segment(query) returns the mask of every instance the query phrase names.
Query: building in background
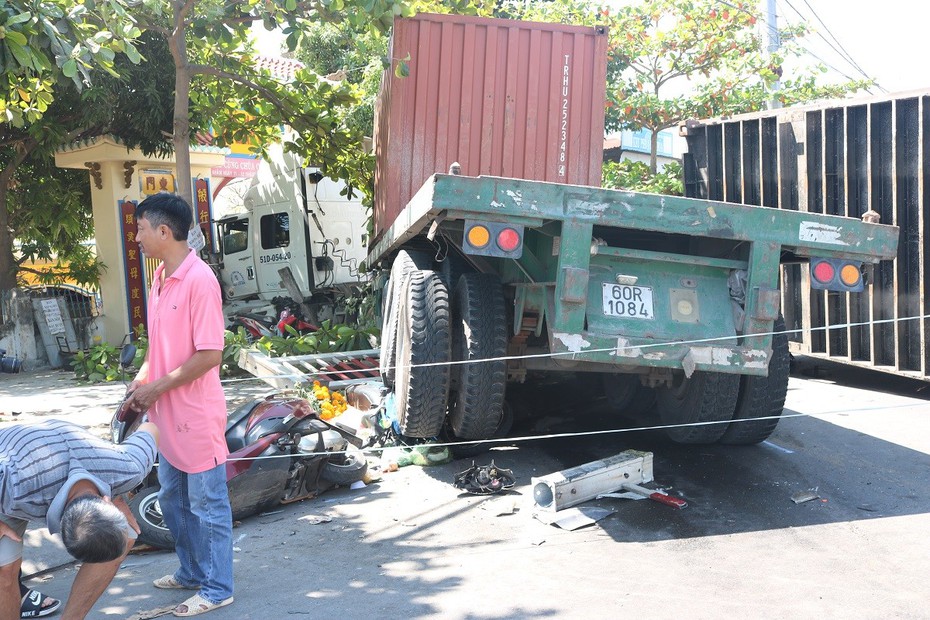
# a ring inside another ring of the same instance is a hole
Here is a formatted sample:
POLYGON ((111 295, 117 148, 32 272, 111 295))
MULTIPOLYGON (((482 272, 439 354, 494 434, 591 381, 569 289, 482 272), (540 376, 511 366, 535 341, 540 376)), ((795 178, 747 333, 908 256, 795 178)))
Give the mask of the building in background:
MULTIPOLYGON (((616 133, 609 134, 605 139, 604 146, 604 161, 620 161, 624 159, 649 163, 650 157, 651 131, 645 129, 636 131, 626 130, 616 133)), ((686 148, 685 140, 678 135, 677 129, 668 129, 660 132, 658 138, 657 156, 659 169, 663 168, 667 163, 680 160, 686 148)))

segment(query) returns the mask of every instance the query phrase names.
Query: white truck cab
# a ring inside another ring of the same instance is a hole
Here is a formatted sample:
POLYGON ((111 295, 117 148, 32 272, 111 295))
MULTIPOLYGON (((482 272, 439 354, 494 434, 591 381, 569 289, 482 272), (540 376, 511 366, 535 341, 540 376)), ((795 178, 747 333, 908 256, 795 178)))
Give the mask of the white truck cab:
POLYGON ((322 176, 318 169, 295 166, 281 166, 274 170, 264 164, 243 199, 246 213, 231 215, 216 221, 220 250, 220 271, 225 300, 232 301, 256 298, 267 301, 289 295, 279 271, 288 266, 303 297, 308 299, 314 291, 342 284, 357 283, 364 279, 358 269, 367 252, 365 240, 367 214, 359 198, 349 199, 343 195, 345 184, 322 176))

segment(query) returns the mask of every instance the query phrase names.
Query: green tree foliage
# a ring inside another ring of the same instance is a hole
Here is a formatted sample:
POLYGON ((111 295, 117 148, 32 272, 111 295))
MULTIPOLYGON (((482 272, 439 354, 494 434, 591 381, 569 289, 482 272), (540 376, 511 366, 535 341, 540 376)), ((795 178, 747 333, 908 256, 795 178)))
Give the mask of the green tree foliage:
POLYGON ((170 56, 163 40, 143 34, 133 47, 146 57, 146 63, 137 64, 127 55, 118 55, 109 67, 117 74, 97 72, 93 82, 84 85, 80 91, 62 73, 55 87, 55 99, 32 121, 23 115, 21 126, 9 121, 0 125, 0 290, 12 288, 30 271, 40 282, 51 283, 66 279, 88 284, 97 282, 100 267, 90 249, 81 243, 94 235, 87 172, 58 169, 53 162, 56 148, 73 141, 105 133, 113 134, 129 147, 138 147, 147 153, 164 153, 171 149, 164 132, 170 132, 173 76, 170 71, 170 56), (52 269, 36 269, 29 266, 32 261, 53 262, 52 269), (13 253, 13 239, 21 241, 19 252, 13 253))
MULTIPOLYGON (((19 267, 13 252, 14 238, 22 239, 25 258, 49 258, 54 252, 63 255, 70 251, 79 262, 89 227, 85 195, 77 185, 78 174, 60 174, 50 162, 54 149, 61 144, 81 137, 88 127, 98 123, 103 110, 82 104, 81 92, 87 93, 93 70, 115 76, 118 62, 139 62, 140 55, 133 42, 140 32, 119 1, 99 3, 77 3, 70 0, 47 0, 40 3, 8 0, 0 5, 0 120, 0 291, 15 286, 19 267)), ((92 276, 82 267, 77 267, 80 280, 92 276)))
POLYGON ((352 82, 326 80, 307 68, 297 69, 292 76, 277 75, 259 65, 256 52, 250 38, 250 26, 259 21, 266 30, 280 29, 285 35, 285 44, 290 51, 297 47, 316 23, 342 23, 356 31, 384 32, 389 29, 396 15, 412 14, 406 0, 324 0, 320 2, 299 2, 292 0, 221 2, 217 0, 142 0, 140 9, 134 13, 141 27, 166 39, 174 64, 173 146, 177 165, 179 193, 191 201, 189 146, 191 141, 190 110, 199 110, 206 122, 217 131, 216 143, 221 146, 237 141, 253 143, 258 153, 282 138, 280 128, 285 125, 294 130, 283 139, 285 149, 320 167, 326 175, 347 180, 351 188, 366 188, 370 183, 373 167, 371 157, 364 152, 361 132, 347 120, 347 113, 360 97, 352 82))
POLYGON ((116 76, 115 65, 117 54, 123 53, 135 63, 141 59, 132 41, 141 33, 119 1, 94 3, 69 0, 45 0, 40 3, 21 0, 6 0, 0 7, 0 84, 4 95, 0 100, 0 120, 20 126, 38 120, 53 102, 65 79, 78 91, 91 82, 91 70, 102 69, 116 76))
POLYGON ((602 186, 606 188, 621 189, 633 191, 680 196, 684 195, 682 166, 677 162, 670 162, 655 174, 651 172, 649 165, 643 162, 625 159, 618 162, 610 161, 604 163, 603 170, 602 186))
POLYGON ((806 27, 796 26, 781 30, 781 39, 787 42, 774 56, 766 53, 754 6, 747 3, 721 3, 715 0, 649 0, 623 6, 615 14, 609 54, 622 69, 608 85, 607 129, 648 129, 652 134, 651 172, 656 172, 657 133, 690 118, 705 118, 760 110, 774 97, 785 105, 815 99, 841 96, 868 86, 872 82, 856 81, 839 84, 821 85, 816 78, 824 69, 816 65, 802 68, 789 78, 781 78, 780 89, 773 93, 772 87, 782 74, 781 68, 788 57, 800 57, 801 50, 797 43, 807 32, 806 27))
POLYGON ((373 131, 374 105, 383 71, 387 63, 387 36, 381 33, 374 33, 367 30, 358 31, 346 23, 321 23, 311 29, 307 36, 295 52, 296 57, 311 70, 319 74, 345 80, 356 87, 358 95, 357 103, 350 108, 345 117, 347 126, 360 135, 371 136, 373 131))

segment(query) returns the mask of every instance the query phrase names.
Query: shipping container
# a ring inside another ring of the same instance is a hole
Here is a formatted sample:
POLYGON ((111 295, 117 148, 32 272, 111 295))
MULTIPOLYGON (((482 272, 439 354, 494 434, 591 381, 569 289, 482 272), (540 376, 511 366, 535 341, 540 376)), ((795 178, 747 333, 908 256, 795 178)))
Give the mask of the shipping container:
POLYGON ((930 259, 930 184, 925 183, 930 164, 930 90, 876 98, 853 99, 762 112, 725 119, 690 121, 680 127, 689 147, 684 157, 685 193, 690 197, 860 218, 870 210, 879 214, 881 223, 897 225, 901 230, 897 258, 881 262, 867 271, 867 292, 855 294, 811 290, 807 266, 786 264, 782 273, 784 317, 796 352, 923 379, 930 379, 930 298, 927 287, 930 259))
POLYGON ((432 174, 448 172, 452 163, 459 162, 463 176, 489 175, 581 185, 600 186, 603 149, 607 32, 602 28, 449 15, 420 14, 410 19, 396 19, 389 50, 394 65, 384 73, 375 114, 375 241, 384 233, 415 193, 432 174), (394 70, 405 61, 410 74, 400 78, 394 70))

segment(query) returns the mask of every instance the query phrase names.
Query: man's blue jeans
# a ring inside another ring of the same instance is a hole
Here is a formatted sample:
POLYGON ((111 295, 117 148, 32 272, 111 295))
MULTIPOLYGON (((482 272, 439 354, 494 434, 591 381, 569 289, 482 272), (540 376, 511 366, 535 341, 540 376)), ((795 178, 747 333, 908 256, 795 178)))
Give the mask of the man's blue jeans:
POLYGON ((177 469, 161 457, 158 467, 158 477, 160 485, 159 502, 165 522, 175 539, 180 566, 174 577, 184 585, 200 585, 200 596, 216 604, 233 595, 233 566, 232 521, 224 464, 196 474, 189 474, 177 469))

